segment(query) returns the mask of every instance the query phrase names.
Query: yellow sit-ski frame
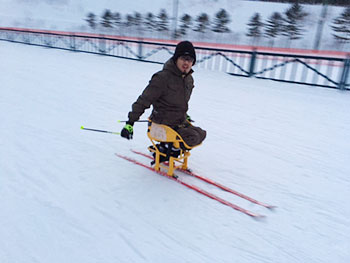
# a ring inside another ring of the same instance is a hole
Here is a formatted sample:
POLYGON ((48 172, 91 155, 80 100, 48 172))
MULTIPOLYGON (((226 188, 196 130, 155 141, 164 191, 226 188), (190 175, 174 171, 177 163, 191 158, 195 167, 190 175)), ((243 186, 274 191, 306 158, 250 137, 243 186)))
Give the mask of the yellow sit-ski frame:
POLYGON ((153 145, 153 149, 152 147, 147 148, 151 151, 155 153, 155 165, 154 170, 158 171, 162 168, 166 169, 169 176, 174 176, 174 170, 179 168, 184 170, 187 169, 188 162, 188 158, 190 155, 189 149, 190 150, 198 145, 191 147, 187 145, 179 134, 174 130, 168 126, 162 124, 158 124, 150 121, 149 124, 147 134, 153 145), (161 142, 172 143, 172 147, 180 149, 180 153, 178 157, 169 156, 169 165, 165 165, 160 162, 160 156, 168 156, 164 153, 160 152, 156 146, 156 142, 161 142), (186 147, 186 151, 180 147, 180 144, 182 144, 186 147))

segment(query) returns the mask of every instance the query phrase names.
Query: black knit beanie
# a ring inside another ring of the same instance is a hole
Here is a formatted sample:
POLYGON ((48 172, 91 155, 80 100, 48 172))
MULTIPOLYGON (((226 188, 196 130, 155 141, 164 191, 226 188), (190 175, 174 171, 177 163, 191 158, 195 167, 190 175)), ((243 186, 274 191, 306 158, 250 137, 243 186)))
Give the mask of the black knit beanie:
POLYGON ((178 43, 176 47, 175 52, 173 56, 173 60, 176 64, 177 59, 181 56, 191 56, 194 60, 193 65, 195 64, 196 60, 196 55, 195 50, 192 43, 188 41, 183 41, 179 43, 178 43))

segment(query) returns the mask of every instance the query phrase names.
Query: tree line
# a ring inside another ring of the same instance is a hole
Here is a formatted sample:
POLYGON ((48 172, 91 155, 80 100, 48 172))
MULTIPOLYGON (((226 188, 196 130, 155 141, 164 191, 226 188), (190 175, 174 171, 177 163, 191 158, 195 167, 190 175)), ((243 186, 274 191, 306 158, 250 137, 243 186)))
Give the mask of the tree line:
MULTIPOLYGON (((306 33, 304 22, 309 15, 297 1, 289 7, 284 13, 274 12, 270 15, 266 21, 262 21, 261 15, 259 13, 255 13, 250 19, 249 23, 247 24, 248 30, 247 36, 252 38, 255 43, 259 41, 263 37, 268 38, 272 47, 273 47, 275 39, 281 36, 285 36, 290 41, 301 39, 304 33, 306 33)), ((339 16, 332 20, 333 37, 337 40, 344 43, 350 41, 350 7, 346 7, 339 16)))
MULTIPOLYGON (((188 14, 182 15, 179 19, 179 23, 176 29, 171 28, 170 21, 170 17, 165 9, 161 9, 157 15, 150 12, 143 14, 136 12, 122 16, 122 14, 106 9, 100 17, 90 12, 85 19, 92 29, 105 29, 110 30, 121 29, 130 31, 135 29, 139 32, 146 31, 150 32, 155 31, 163 33, 172 33, 175 38, 184 36, 188 34, 192 31, 204 34, 211 31, 218 33, 227 33, 231 32, 227 25, 231 20, 229 13, 224 9, 220 9, 211 19, 208 14, 203 12, 194 17, 188 14)), ((306 20, 309 15, 297 0, 295 3, 290 5, 283 13, 277 12, 273 12, 264 22, 259 12, 254 14, 248 23, 246 36, 251 38, 255 45, 263 38, 267 38, 272 47, 276 39, 280 37, 285 37, 290 42, 296 40, 301 39, 306 32, 305 27, 306 20)), ((350 42, 350 7, 345 7, 343 12, 337 17, 332 20, 333 37, 342 42, 350 42)))
MULTIPOLYGON (((157 15, 149 12, 144 15, 138 12, 134 12, 133 14, 128 14, 123 17, 119 12, 113 12, 107 8, 100 17, 91 12, 87 15, 86 20, 90 27, 93 29, 103 28, 108 29, 117 28, 145 30, 147 31, 170 32, 173 30, 170 24, 170 17, 165 9, 161 9, 157 15)), ((213 19, 210 19, 209 15, 203 12, 193 18, 190 14, 185 14, 180 17, 179 24, 173 33, 177 37, 185 36, 192 30, 196 32, 205 33, 209 31, 220 33, 226 33, 231 31, 226 25, 231 21, 230 16, 225 9, 220 9, 215 15, 213 19)))
POLYGON ((349 4, 349 0, 257 0, 255 1, 270 2, 289 3, 296 3, 298 2, 300 4, 327 4, 331 5, 348 6, 349 4))

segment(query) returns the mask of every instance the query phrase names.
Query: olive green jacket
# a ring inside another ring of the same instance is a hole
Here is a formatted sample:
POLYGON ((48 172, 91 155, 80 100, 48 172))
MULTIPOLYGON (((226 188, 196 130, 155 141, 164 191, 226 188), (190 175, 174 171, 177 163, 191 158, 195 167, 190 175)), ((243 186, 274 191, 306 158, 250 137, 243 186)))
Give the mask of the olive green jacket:
POLYGON ((177 67, 173 60, 169 59, 164 65, 163 69, 153 75, 148 85, 132 106, 132 111, 128 113, 129 122, 133 122, 137 121, 147 108, 153 105, 153 110, 150 119, 156 123, 163 124, 173 127, 181 124, 185 122, 187 116, 188 104, 194 85, 192 74, 194 70, 191 70, 188 74, 184 75, 177 67))

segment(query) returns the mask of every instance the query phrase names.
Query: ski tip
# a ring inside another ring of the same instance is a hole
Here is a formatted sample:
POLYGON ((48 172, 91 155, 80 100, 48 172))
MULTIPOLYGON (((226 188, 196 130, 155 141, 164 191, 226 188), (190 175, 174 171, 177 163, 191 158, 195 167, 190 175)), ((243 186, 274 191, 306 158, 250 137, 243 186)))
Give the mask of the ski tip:
POLYGON ((278 208, 277 207, 277 206, 272 205, 269 205, 265 207, 269 209, 269 210, 273 211, 278 208))
POLYGON ((252 218, 258 221, 264 221, 266 218, 266 216, 261 214, 254 214, 254 216, 252 216, 252 218))
POLYGON ((79 127, 82 129, 84 129, 84 126, 79 127))

